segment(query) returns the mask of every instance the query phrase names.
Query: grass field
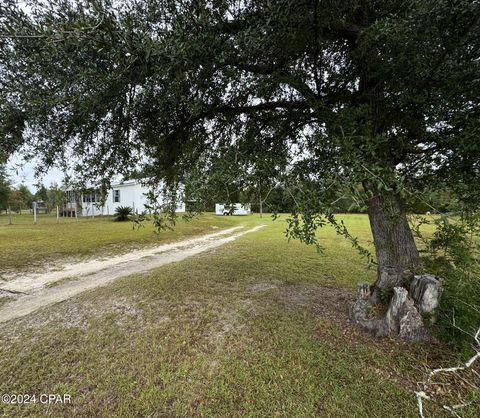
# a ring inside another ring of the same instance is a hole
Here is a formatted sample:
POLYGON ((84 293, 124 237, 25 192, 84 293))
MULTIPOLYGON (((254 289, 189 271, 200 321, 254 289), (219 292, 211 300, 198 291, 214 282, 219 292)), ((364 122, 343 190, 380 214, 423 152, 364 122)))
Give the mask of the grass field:
MULTIPOLYGON (((328 228, 319 235, 327 250, 322 256, 314 248, 286 240, 282 234, 286 225, 282 219, 272 222, 266 217, 267 227, 208 253, 157 269, 148 274, 125 277, 108 286, 45 309, 15 322, 4 323, 0 331, 0 393, 66 393, 72 395, 72 405, 0 405, 3 416, 66 417, 192 417, 315 417, 417 417, 415 395, 416 383, 424 378, 426 368, 446 363, 449 352, 439 345, 407 345, 391 339, 377 340, 361 332, 347 321, 347 307, 353 296, 352 288, 360 281, 373 280, 375 274, 345 241, 328 228)), ((364 215, 349 215, 344 217, 352 232, 368 245, 371 239, 367 219, 364 215)), ((214 218, 226 226, 236 223, 257 224, 258 216, 245 218, 214 218)), ((197 221, 206 228, 215 220, 207 216, 197 221)), ((443 416, 443 411, 429 407, 429 416, 443 416)), ((464 411, 465 416, 478 416, 474 407, 464 411)), ((478 394, 470 393, 471 398, 478 407, 478 394)), ((182 226, 185 234, 194 224, 182 226)), ((144 229, 146 243, 150 238, 144 229)))
MULTIPOLYGON (((193 222, 187 222, 180 219, 174 231, 164 231, 157 235, 151 222, 145 222, 145 226, 134 230, 131 222, 114 222, 111 217, 81 218, 77 220, 70 218, 64 218, 57 224, 55 215, 39 215, 37 224, 33 225, 31 214, 23 214, 15 216, 15 222, 12 226, 0 221, 0 274, 19 270, 36 268, 44 266, 59 259, 105 256, 141 246, 183 239, 208 232, 214 232, 214 228, 225 228, 234 226, 240 222, 240 218, 216 216, 212 214, 201 216, 193 222)), ((1 215, 4 221, 6 215, 1 215)))

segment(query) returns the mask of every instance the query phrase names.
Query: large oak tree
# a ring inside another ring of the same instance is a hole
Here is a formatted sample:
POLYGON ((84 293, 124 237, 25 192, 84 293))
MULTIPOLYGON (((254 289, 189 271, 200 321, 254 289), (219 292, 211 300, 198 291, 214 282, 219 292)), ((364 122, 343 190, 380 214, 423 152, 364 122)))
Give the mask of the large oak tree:
POLYGON ((410 203, 426 191, 447 189, 467 208, 475 207, 480 196, 480 2, 469 0, 417 0, 400 2, 391 0, 231 0, 68 1, 30 2, 30 6, 21 8, 13 0, 0 1, 0 141, 3 158, 20 149, 41 158, 41 170, 58 161, 75 161, 77 171, 92 181, 106 181, 114 173, 129 175, 141 166, 143 175, 155 182, 161 178, 169 184, 192 181, 199 189, 224 190, 255 178, 286 182, 298 209, 291 220, 290 235, 313 243, 315 229, 326 219, 336 224, 337 230, 356 242, 332 215, 332 203, 347 194, 368 208, 379 272, 388 271, 389 281, 378 280, 371 297, 375 303, 384 289, 396 283, 405 270, 416 270, 420 258, 406 216, 410 203))

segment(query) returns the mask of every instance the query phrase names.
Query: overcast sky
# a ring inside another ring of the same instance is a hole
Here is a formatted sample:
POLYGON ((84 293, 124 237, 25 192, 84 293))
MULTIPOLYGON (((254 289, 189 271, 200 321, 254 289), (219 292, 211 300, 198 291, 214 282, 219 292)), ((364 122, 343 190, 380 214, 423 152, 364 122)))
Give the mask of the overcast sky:
MULTIPOLYGON (((21 159, 18 155, 14 155, 9 161, 7 165, 8 174, 14 186, 18 186, 21 184, 26 184, 33 193, 37 190, 36 184, 38 183, 39 179, 35 178, 34 171, 35 162, 23 163, 21 159), (20 163, 23 167, 17 167, 20 163)), ((47 186, 54 182, 58 183, 60 185, 64 177, 62 171, 55 168, 50 170, 46 174, 41 180, 44 185, 47 186)))

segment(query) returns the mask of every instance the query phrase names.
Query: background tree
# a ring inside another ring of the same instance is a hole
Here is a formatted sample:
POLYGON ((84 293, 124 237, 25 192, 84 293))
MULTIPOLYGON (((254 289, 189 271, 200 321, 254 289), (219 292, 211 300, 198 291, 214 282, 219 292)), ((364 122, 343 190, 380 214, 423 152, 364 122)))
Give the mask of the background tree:
POLYGON ((18 187, 17 191, 19 195, 19 198, 15 198, 15 202, 16 201, 21 205, 21 209, 27 209, 32 207, 32 202, 34 201, 35 197, 30 190, 27 185, 23 184, 22 184, 18 187))
POLYGON ((47 190, 45 202, 49 210, 56 208, 57 206, 62 207, 65 203, 65 192, 59 187, 57 183, 53 182, 47 190))
POLYGON ((12 211, 19 213, 21 213, 22 210, 26 208, 26 203, 22 195, 18 189, 12 188, 10 192, 7 204, 9 208, 10 207, 12 211))
POLYGON ((45 186, 44 184, 40 184, 33 198, 37 201, 41 201, 46 203, 48 199, 48 190, 45 186))
POLYGON ((8 206, 8 201, 10 193, 10 182, 6 172, 6 170, 4 166, 0 165, 0 211, 5 210, 7 210, 8 206))
POLYGON ((48 5, 38 2, 27 14, 12 1, 3 1, 0 12, 0 89, 0 140, 2 155, 8 155, 26 145, 31 154, 41 156, 40 172, 57 160, 67 163, 75 154, 77 173, 105 187, 114 173, 128 176, 140 166, 153 185, 162 178, 173 189, 179 182, 204 181, 209 187, 197 187, 195 201, 207 200, 218 185, 218 193, 231 193, 224 186, 243 182, 242 175, 263 177, 265 156, 274 155, 267 163, 273 176, 286 174, 295 192, 295 206, 288 235, 308 243, 316 243, 316 230, 327 221, 335 225, 338 232, 356 242, 334 216, 334 202, 347 195, 361 207, 367 208, 374 240, 378 277, 370 295, 373 304, 403 281, 405 270, 419 271, 420 257, 406 216, 413 197, 448 188, 466 215, 478 209, 480 190, 479 54, 480 4, 472 1, 422 0, 401 3, 389 0, 319 0, 186 1, 158 0, 114 2, 52 0, 48 5))

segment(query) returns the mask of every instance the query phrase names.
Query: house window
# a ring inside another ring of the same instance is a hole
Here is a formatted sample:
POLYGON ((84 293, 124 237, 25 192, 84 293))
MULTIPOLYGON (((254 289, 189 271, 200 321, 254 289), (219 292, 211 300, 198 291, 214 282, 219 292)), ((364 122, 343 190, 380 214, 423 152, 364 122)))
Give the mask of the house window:
POLYGON ((120 190, 118 189, 114 190, 113 191, 113 202, 116 203, 120 203, 120 190))
POLYGON ((83 202, 86 203, 95 203, 96 201, 96 193, 92 192, 90 193, 84 194, 82 197, 83 202))
POLYGON ((69 203, 75 203, 75 193, 73 191, 69 190, 67 190, 65 194, 66 198, 66 201, 69 203))

